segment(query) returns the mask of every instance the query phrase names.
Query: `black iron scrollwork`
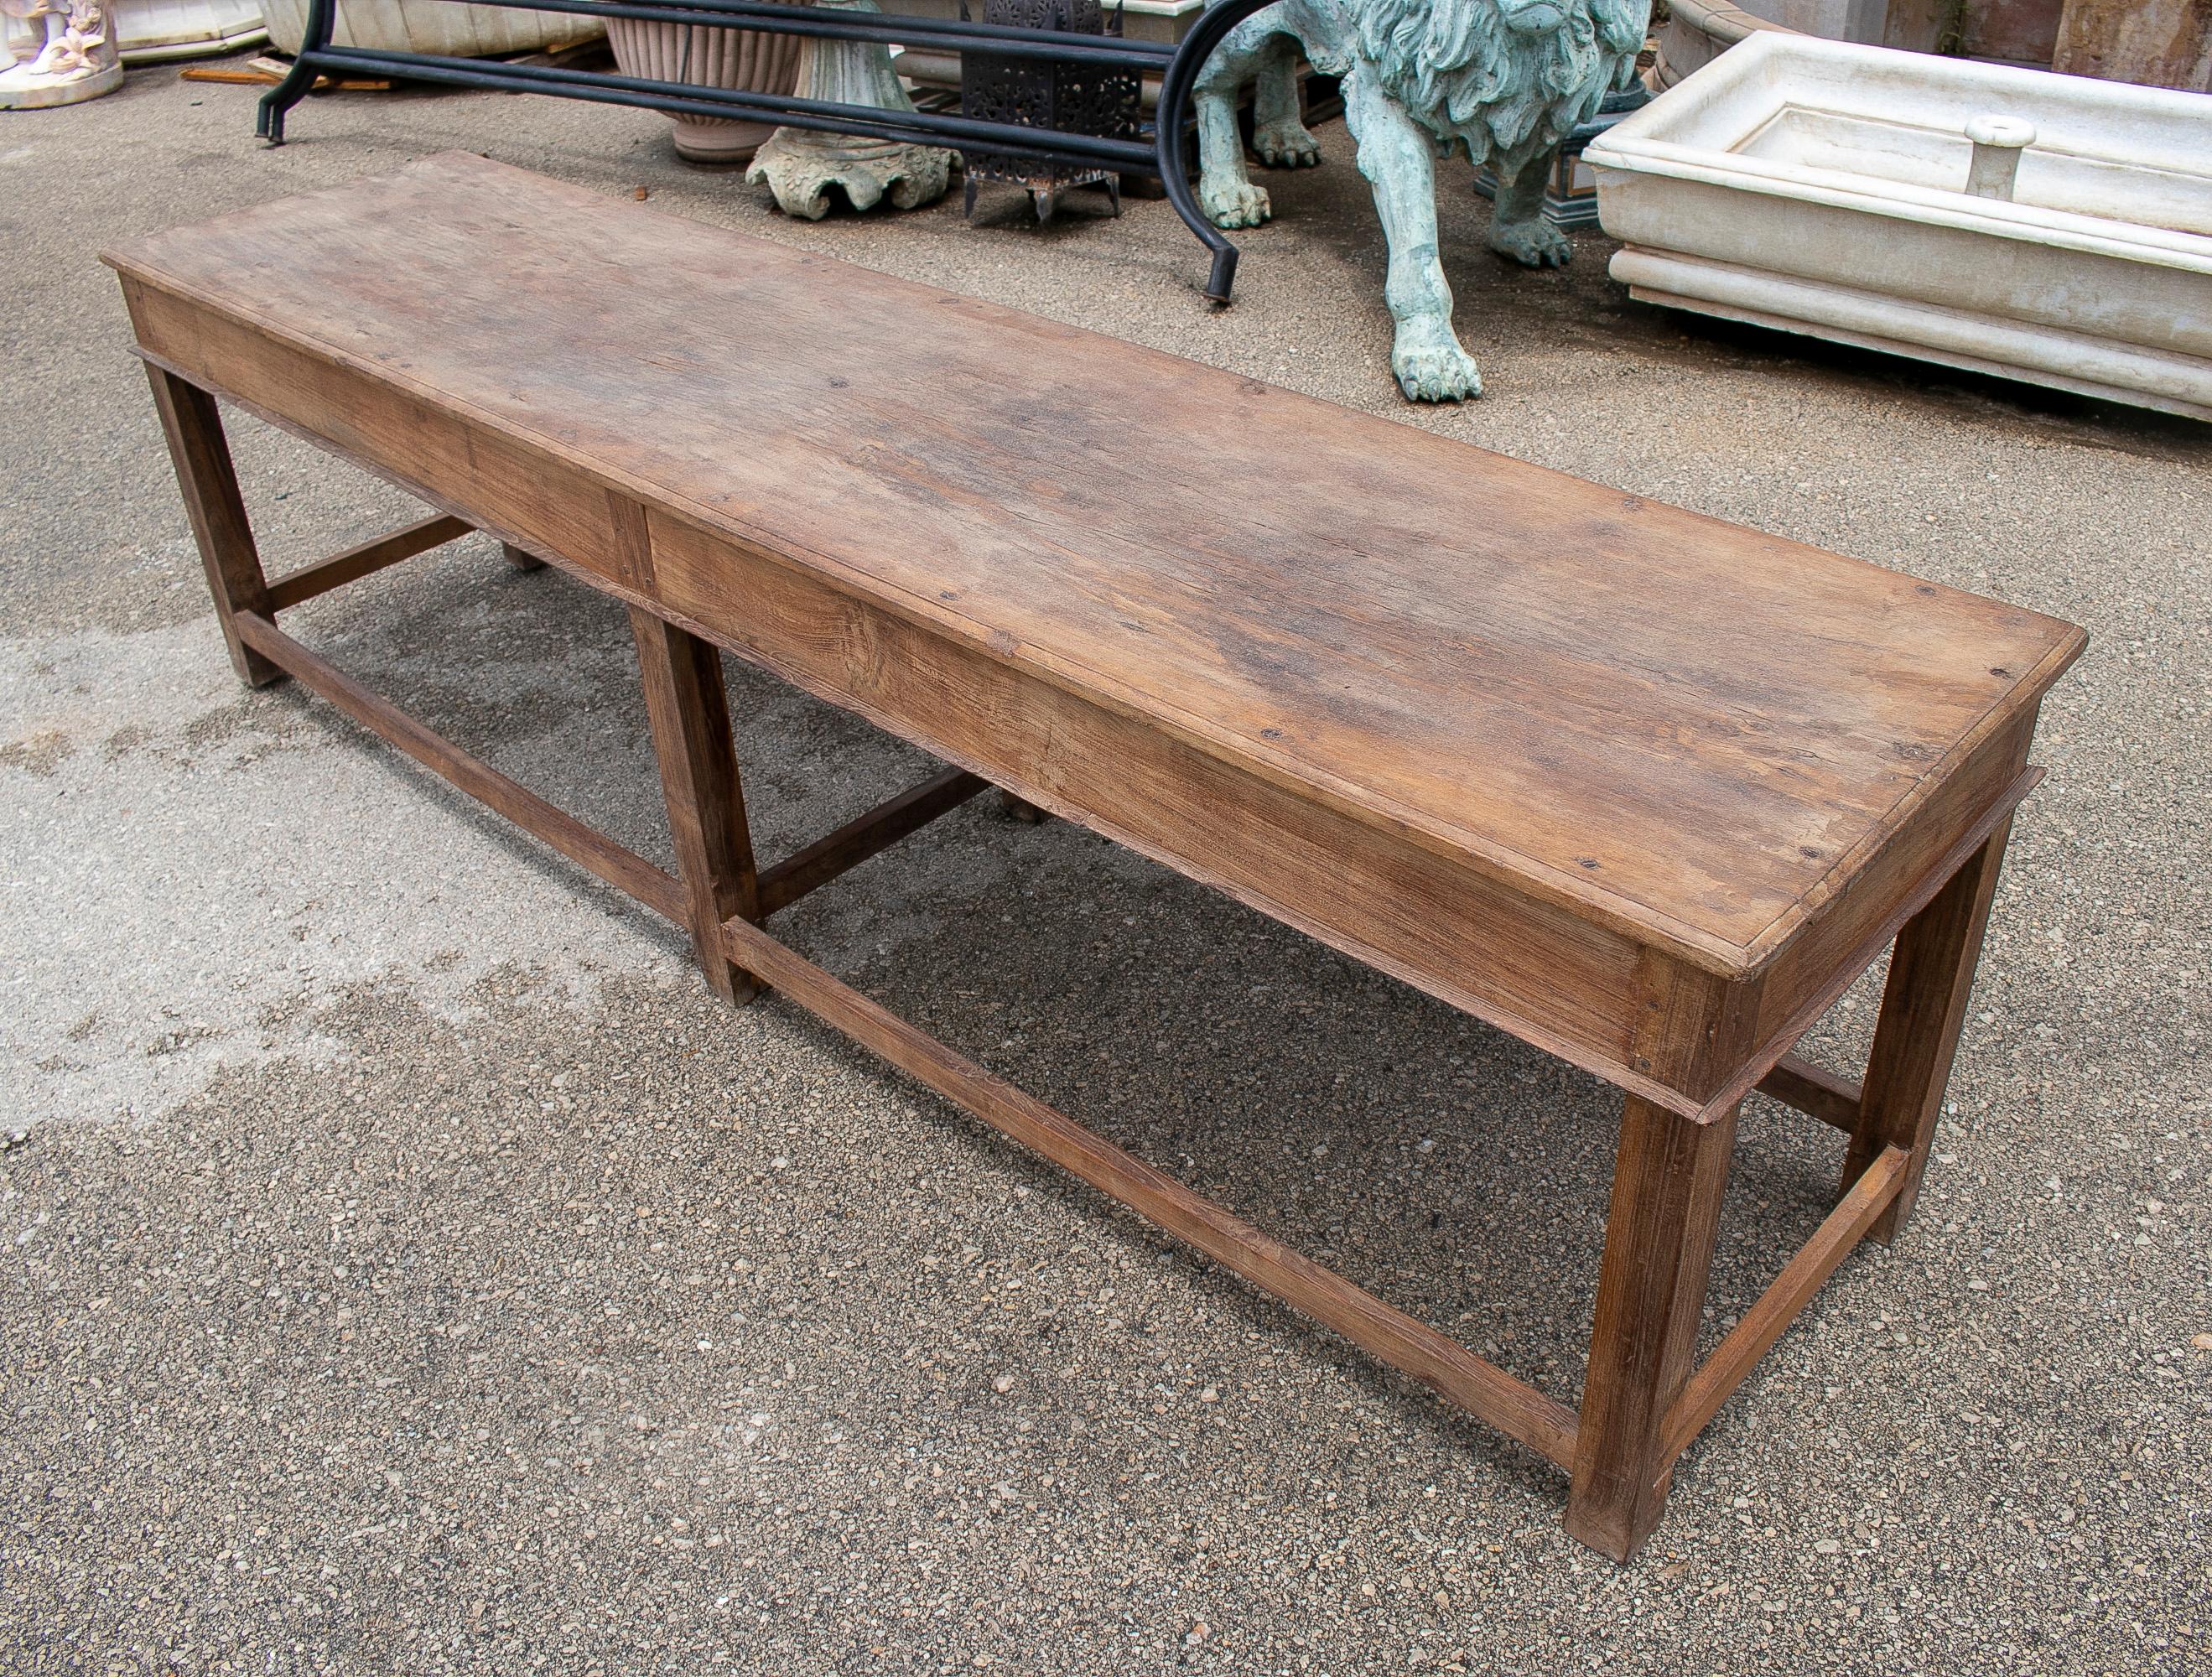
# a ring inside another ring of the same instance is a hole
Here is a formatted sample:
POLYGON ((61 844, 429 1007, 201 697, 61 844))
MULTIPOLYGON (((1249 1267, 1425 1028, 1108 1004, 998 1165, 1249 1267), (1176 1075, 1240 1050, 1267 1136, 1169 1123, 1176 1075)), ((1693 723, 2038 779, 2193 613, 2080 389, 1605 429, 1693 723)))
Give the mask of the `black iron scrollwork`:
MULTIPOLYGON (((1095 133, 938 112, 893 115, 880 109, 571 69, 331 45, 337 0, 309 0, 302 46, 288 76, 259 100, 256 133, 273 144, 283 143, 286 114, 307 96, 318 76, 373 75, 438 84, 523 91, 711 118, 742 117, 795 127, 946 147, 1048 167, 1158 173, 1172 207, 1212 253, 1206 295, 1226 304, 1237 264, 1237 250, 1200 210, 1189 181, 1186 135, 1192 88, 1206 59, 1231 29, 1273 0, 1217 0, 1179 45, 1131 40, 1064 27, 836 12, 748 0, 472 0, 518 9, 912 46, 1068 66, 1101 88, 1109 76, 1162 76, 1152 144, 1133 133, 1095 133)), ((1058 18, 1063 0, 1025 0, 1058 18)))

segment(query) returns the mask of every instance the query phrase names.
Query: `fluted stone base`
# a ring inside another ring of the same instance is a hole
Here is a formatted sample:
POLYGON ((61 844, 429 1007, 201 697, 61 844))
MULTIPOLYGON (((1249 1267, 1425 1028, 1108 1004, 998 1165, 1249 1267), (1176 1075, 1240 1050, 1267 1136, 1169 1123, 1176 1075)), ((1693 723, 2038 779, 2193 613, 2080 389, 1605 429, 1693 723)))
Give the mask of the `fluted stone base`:
MULTIPOLYGON (((952 153, 945 149, 782 127, 761 148, 746 175, 749 182, 766 182, 785 213, 809 220, 820 220, 830 208, 832 187, 841 190, 855 210, 866 210, 886 198, 899 210, 915 209, 939 198, 948 187, 952 153)), ((915 110, 881 43, 806 39, 799 77, 799 96, 810 100, 870 107, 910 115, 915 110)), ((874 0, 816 0, 817 9, 878 13, 874 0)))
POLYGON ((936 148, 781 129, 757 152, 746 179, 768 183, 780 208, 790 216, 820 220, 831 206, 831 188, 840 189, 855 210, 866 210, 887 197, 894 209, 912 210, 934 201, 948 190, 951 153, 936 148))
MULTIPOLYGON (((605 27, 618 67, 625 75, 734 90, 787 95, 798 83, 804 44, 801 38, 787 34, 707 27, 611 17, 605 27)), ((775 131, 773 123, 672 114, 673 143, 678 155, 692 162, 732 165, 747 160, 775 131)))

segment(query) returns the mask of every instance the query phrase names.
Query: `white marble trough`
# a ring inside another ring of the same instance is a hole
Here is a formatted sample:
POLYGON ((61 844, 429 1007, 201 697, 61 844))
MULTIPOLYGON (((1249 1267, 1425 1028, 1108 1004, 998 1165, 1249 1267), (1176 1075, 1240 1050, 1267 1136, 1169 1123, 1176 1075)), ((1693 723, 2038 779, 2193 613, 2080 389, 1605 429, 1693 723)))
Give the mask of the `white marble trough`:
POLYGON ((1622 243, 1610 270, 1641 300, 1830 338, 2184 415, 2212 420, 2212 97, 1765 32, 1733 48, 1591 143, 1602 227, 1622 243))

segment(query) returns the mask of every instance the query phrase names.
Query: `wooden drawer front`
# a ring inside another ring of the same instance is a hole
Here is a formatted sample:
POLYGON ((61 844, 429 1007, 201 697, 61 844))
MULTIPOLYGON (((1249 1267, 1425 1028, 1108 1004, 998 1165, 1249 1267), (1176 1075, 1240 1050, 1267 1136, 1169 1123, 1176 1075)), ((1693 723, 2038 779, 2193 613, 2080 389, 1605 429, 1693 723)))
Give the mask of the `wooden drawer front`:
POLYGON ((141 347, 149 356, 185 378, 363 465, 438 507, 538 554, 562 560, 649 598, 653 591, 643 517, 635 504, 543 449, 446 412, 372 375, 320 361, 223 317, 125 279, 125 289, 141 347))
POLYGON ((659 597, 672 616, 788 680, 875 723, 1598 1074, 1626 1082, 1666 1081, 1670 1067, 1632 1064, 1643 1021, 1682 991, 1675 973, 1627 940, 1523 897, 1390 834, 1359 824, 994 657, 846 593, 817 574, 736 545, 726 537, 648 511, 659 597))
POLYGON ((2033 707, 1987 738, 1888 842, 1884 850, 1773 959, 1764 977, 1758 1034, 1762 1042, 1786 1030, 1808 1027, 1813 1018, 1798 1019, 1844 975, 1854 977, 1880 950, 1863 948, 1945 855, 2011 787, 2025 768, 2039 712, 2033 707))

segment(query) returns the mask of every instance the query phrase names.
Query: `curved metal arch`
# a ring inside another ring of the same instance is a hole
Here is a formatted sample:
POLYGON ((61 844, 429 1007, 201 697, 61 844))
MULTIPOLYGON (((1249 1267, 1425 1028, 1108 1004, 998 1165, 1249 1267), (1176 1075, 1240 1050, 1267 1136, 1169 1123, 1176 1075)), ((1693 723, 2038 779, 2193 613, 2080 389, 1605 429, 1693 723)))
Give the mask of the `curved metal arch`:
POLYGON ((1205 295, 1212 302, 1225 306, 1231 300, 1239 251, 1201 210, 1188 178, 1184 137, 1184 114, 1200 71, 1228 33, 1247 19, 1273 4, 1276 0, 1216 0, 1180 45, 1164 76, 1156 105, 1156 143, 1158 173, 1170 204, 1212 255, 1205 295))

